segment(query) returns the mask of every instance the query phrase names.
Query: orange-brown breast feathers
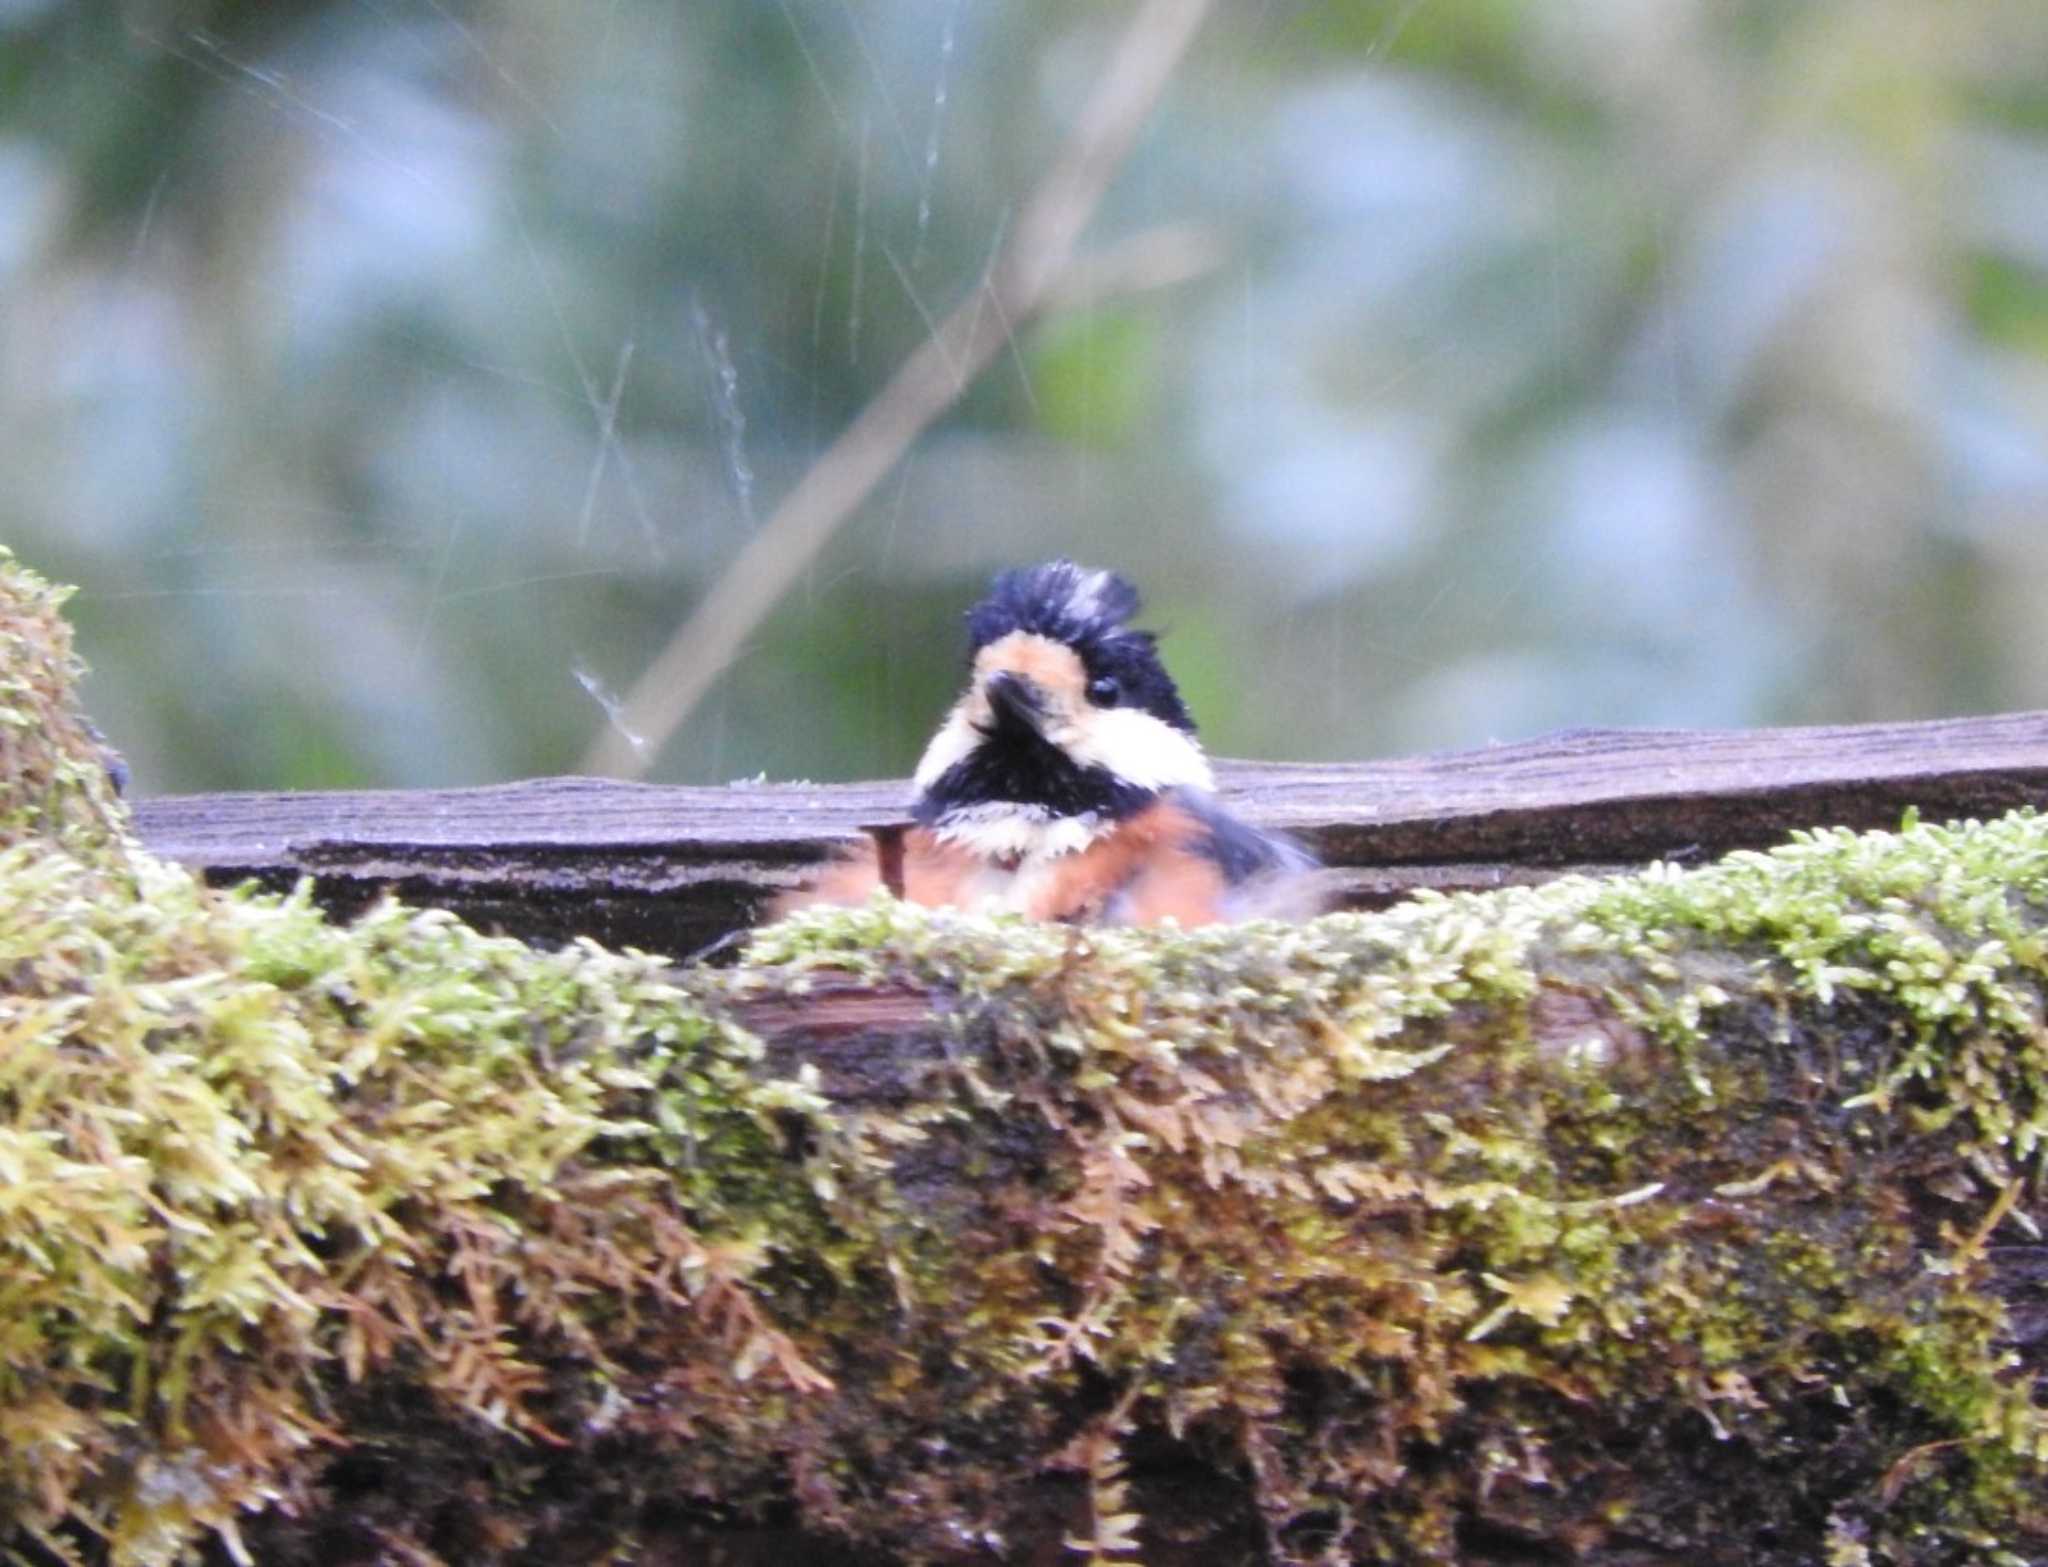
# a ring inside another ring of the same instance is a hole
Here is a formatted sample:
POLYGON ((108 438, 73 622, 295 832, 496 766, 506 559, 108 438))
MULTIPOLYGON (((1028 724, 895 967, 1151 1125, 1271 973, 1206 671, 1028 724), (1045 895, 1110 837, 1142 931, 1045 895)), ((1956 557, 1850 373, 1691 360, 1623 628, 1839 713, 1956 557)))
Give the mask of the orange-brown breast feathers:
MULTIPOLYGON (((924 906, 1018 913, 1048 921, 1154 924, 1172 919, 1185 926, 1226 919, 1227 882, 1216 863, 1198 851, 1202 826, 1183 808, 1163 800, 1122 821, 1081 850, 1047 858, 1023 858, 1012 864, 987 861, 920 828, 908 830, 903 839, 903 897, 924 906)), ((781 896, 770 908, 774 918, 815 905, 864 904, 884 884, 876 847, 863 842, 827 867, 811 887, 781 896)))
MULTIPOLYGON (((770 905, 770 916, 778 919, 803 908, 821 905, 848 906, 865 903, 885 885, 877 846, 871 839, 850 845, 823 869, 812 884, 781 894, 770 905)), ((925 829, 913 828, 902 834, 902 895, 905 900, 927 906, 966 906, 957 901, 975 860, 965 849, 940 843, 925 829)))
POLYGON ((1055 860, 1037 918, 1131 924, 1157 924, 1170 918, 1185 926, 1224 919, 1225 880, 1219 866, 1196 850, 1201 827, 1185 810, 1163 800, 1130 817, 1081 852, 1055 860))

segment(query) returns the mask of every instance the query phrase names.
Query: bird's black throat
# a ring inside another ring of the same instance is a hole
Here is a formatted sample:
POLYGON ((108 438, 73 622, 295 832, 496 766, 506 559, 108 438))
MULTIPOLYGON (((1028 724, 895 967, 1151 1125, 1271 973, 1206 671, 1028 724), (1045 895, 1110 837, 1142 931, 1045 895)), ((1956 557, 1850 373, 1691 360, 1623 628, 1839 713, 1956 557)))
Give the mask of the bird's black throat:
POLYGON ((944 771, 914 804, 913 816, 922 826, 938 825, 949 815, 976 807, 1007 804, 1036 809, 1053 818, 1094 816, 1102 820, 1117 820, 1137 812, 1157 797, 1154 791, 1132 784, 1102 766, 1080 766, 1065 751, 1045 740, 1025 714, 997 704, 992 721, 973 751, 944 771))

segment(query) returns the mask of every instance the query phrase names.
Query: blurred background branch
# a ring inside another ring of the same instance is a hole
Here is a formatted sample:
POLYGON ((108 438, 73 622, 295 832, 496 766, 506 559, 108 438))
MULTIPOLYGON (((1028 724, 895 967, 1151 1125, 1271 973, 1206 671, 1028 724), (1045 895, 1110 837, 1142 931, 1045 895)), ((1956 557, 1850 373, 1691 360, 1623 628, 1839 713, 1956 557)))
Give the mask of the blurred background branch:
MULTIPOLYGON (((1143 0, 1059 156, 1031 198, 984 276, 806 473, 645 672, 584 757, 583 771, 631 777, 642 774, 835 531, 854 513, 925 429, 961 396, 1003 348, 1036 320, 1068 272, 1079 238, 1212 5, 1210 0, 1143 0)), ((1184 269, 1124 268, 1096 272, 1097 279, 1178 281, 1184 269)))

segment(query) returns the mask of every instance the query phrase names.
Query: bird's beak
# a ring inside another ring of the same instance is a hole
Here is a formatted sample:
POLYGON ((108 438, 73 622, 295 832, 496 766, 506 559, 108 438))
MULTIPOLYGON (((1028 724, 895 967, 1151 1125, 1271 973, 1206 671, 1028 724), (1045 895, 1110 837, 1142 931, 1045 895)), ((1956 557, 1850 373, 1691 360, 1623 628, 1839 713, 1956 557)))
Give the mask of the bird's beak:
POLYGON ((1036 731, 1044 715, 1043 697, 1037 685, 1026 676, 1010 671, 999 671, 986 678, 984 689, 997 727, 1021 727, 1036 731))

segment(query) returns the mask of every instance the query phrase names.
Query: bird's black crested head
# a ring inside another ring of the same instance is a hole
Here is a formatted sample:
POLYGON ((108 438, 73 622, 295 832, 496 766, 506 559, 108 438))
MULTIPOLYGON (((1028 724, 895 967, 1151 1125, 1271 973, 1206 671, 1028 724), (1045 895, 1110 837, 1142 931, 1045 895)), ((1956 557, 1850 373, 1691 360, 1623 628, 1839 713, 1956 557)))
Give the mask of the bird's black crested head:
POLYGON ((1061 560, 1001 574, 967 617, 972 647, 968 688, 928 747, 917 769, 917 818, 950 838, 991 856, 1073 849, 1172 788, 1210 788, 1210 773, 1183 702, 1158 657, 1154 634, 1128 627, 1139 596, 1123 577, 1061 560))
POLYGON ((1158 656, 1155 634, 1126 625, 1141 605, 1137 589, 1122 575, 1106 570, 1088 570, 1065 558, 1043 564, 1004 572, 995 577, 987 595, 967 616, 971 656, 1017 632, 1037 636, 1071 647, 1084 665, 1097 705, 1140 708, 1183 732, 1192 733, 1196 727, 1158 656))

